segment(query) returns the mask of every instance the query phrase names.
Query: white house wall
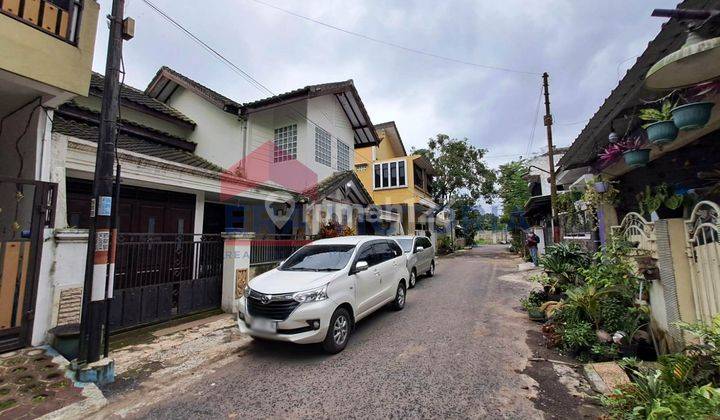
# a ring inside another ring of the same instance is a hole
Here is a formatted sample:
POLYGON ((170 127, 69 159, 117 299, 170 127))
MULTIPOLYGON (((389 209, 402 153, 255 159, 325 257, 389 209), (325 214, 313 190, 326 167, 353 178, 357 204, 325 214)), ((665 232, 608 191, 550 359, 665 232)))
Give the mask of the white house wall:
MULTIPOLYGON (((308 100, 303 100, 250 114, 248 121, 248 153, 249 159, 265 159, 272 164, 273 156, 268 153, 263 153, 259 151, 271 151, 272 148, 261 149, 264 145, 273 144, 275 129, 294 124, 297 124, 297 160, 316 174, 318 182, 337 172, 337 140, 339 139, 349 146, 349 168, 354 168, 354 142, 353 131, 348 120, 334 95, 326 95, 308 100), (332 138, 331 145, 331 167, 315 161, 315 123, 329 132, 332 138)), ((254 174, 248 172, 247 176, 252 180, 254 174)))
MULTIPOLYGON (((534 167, 529 167, 529 175, 538 175, 540 178, 540 180, 542 195, 550 195, 550 184, 548 180, 549 176, 548 172, 544 172, 534 167)), ((534 166, 541 168, 545 171, 548 171, 549 165, 549 160, 547 155, 541 155, 543 156, 538 156, 529 161, 528 164, 534 166)), ((560 166, 558 164, 563 155, 564 154, 554 154, 554 161, 556 168, 556 172, 560 166)))
POLYGON ((195 154, 210 161, 224 168, 230 168, 242 161, 243 157, 243 125, 237 116, 224 111, 190 91, 181 88, 170 97, 167 103, 187 116, 197 123, 194 131, 189 134, 189 139, 197 144, 195 154))
POLYGON ((337 172, 337 141, 340 140, 349 146, 349 168, 354 169, 354 135, 351 125, 337 99, 334 95, 327 95, 319 97, 313 98, 308 101, 308 116, 310 120, 316 123, 331 134, 332 138, 331 147, 331 168, 315 161, 315 126, 309 122, 307 143, 308 147, 301 148, 303 154, 301 158, 311 168, 318 174, 318 178, 322 179, 337 172))

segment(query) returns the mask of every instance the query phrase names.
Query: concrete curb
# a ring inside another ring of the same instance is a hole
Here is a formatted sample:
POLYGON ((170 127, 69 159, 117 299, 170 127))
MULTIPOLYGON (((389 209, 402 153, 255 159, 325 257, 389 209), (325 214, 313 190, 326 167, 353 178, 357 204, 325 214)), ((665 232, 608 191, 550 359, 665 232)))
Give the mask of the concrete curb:
POLYGON ((39 346, 54 358, 51 360, 58 365, 64 372, 66 377, 72 380, 75 387, 82 388, 82 395, 86 398, 80 401, 39 417, 44 420, 53 419, 76 419, 86 417, 104 407, 108 402, 96 384, 92 383, 84 383, 76 381, 74 373, 70 368, 70 362, 48 345, 39 346))

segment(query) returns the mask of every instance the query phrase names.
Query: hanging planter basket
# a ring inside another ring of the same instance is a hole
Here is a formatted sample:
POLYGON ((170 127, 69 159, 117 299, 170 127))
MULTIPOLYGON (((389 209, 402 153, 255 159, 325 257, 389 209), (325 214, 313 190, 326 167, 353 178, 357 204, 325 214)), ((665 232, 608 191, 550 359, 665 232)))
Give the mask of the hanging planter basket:
POLYGON ((609 187, 609 183, 606 181, 599 181, 594 184, 594 188, 596 192, 600 193, 604 193, 608 191, 609 187))
POLYGON ((649 161, 650 153, 650 149, 639 149, 637 150, 629 150, 623 153, 623 157, 626 164, 632 168, 637 168, 646 166, 649 161))
POLYGON ((702 128, 706 125, 710 118, 712 109, 715 104, 712 102, 697 102, 676 107, 672 110, 672 114, 674 125, 681 130, 685 131, 702 128))
POLYGON ((645 128, 650 142, 657 145, 662 145, 667 144, 675 140, 678 134, 678 128, 673 120, 669 120, 665 121, 662 121, 650 124, 645 128))

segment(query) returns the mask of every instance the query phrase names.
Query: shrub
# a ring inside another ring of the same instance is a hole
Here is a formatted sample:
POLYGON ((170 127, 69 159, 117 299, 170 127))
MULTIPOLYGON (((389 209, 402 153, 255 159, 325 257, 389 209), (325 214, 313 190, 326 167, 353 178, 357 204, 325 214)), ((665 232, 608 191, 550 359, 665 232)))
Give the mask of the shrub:
POLYGON ((520 300, 521 304, 525 310, 529 311, 531 309, 539 308, 543 303, 547 301, 547 294, 543 291, 531 291, 527 297, 520 300))
POLYGON ((626 360, 623 364, 629 371, 634 381, 614 390, 612 394, 602 398, 602 402, 609 410, 612 417, 622 419, 696 419, 717 418, 720 411, 720 314, 708 325, 702 323, 678 325, 683 329, 700 338, 699 344, 692 344, 682 353, 664 356, 659 359, 659 369, 645 369, 634 362, 626 360))
POLYGON ((581 269, 590 264, 590 257, 587 251, 578 245, 574 244, 559 243, 546 248, 546 253, 540 258, 540 264, 550 276, 558 280, 555 286, 558 292, 564 292, 569 287, 582 284, 584 281, 581 275, 581 269))

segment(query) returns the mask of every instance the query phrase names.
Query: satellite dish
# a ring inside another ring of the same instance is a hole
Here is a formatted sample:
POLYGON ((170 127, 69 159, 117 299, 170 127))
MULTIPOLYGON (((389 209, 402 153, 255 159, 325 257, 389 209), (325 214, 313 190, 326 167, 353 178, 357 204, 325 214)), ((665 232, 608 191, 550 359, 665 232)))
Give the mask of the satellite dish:
POLYGON ((671 17, 687 23, 689 31, 685 44, 678 50, 662 58, 651 67, 646 76, 645 83, 646 87, 650 89, 665 90, 688 87, 720 77, 720 37, 717 37, 720 26, 720 10, 659 9, 655 9, 652 15, 659 17, 671 17))

